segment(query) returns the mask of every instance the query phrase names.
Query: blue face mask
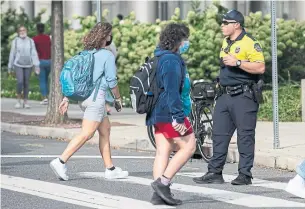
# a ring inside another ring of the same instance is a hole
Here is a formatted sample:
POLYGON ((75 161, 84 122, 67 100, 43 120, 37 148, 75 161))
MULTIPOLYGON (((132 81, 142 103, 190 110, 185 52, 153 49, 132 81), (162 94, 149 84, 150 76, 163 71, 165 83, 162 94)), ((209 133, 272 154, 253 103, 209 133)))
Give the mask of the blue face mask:
POLYGON ((179 53, 182 54, 187 52, 190 46, 190 42, 188 41, 183 41, 183 43, 179 48, 179 53))

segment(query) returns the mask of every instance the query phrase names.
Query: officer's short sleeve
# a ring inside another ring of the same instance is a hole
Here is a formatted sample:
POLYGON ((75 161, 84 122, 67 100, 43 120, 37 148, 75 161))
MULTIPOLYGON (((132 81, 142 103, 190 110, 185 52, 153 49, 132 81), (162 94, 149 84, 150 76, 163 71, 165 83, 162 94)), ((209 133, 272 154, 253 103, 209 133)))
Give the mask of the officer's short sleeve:
POLYGON ((264 63, 265 62, 263 52, 261 45, 256 41, 254 41, 250 44, 253 46, 249 46, 249 51, 247 53, 247 60, 249 60, 251 62, 260 62, 264 63))

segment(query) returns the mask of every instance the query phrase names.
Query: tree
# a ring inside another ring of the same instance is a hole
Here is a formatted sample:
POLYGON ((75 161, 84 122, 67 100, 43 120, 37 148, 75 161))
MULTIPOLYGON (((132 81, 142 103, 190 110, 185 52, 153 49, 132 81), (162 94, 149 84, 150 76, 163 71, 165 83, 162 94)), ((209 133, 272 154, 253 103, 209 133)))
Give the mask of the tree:
POLYGON ((58 124, 63 123, 67 119, 67 115, 63 116, 60 114, 59 109, 60 102, 61 102, 63 97, 61 92, 60 78, 60 74, 64 61, 64 38, 63 15, 63 1, 52 1, 52 26, 51 24, 52 32, 52 50, 51 79, 50 91, 49 98, 49 102, 45 119, 45 123, 52 124, 58 124))

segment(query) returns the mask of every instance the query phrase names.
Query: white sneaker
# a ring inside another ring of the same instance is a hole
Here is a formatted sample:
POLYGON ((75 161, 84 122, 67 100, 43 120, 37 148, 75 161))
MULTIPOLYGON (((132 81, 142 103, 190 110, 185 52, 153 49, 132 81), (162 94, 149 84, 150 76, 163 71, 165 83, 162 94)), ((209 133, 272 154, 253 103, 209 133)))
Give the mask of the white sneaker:
POLYGON ((24 108, 29 109, 30 109, 30 105, 26 103, 24 103, 24 108))
POLYGON ((128 177, 129 173, 128 175, 128 171, 124 171, 120 168, 119 167, 115 167, 115 169, 111 171, 112 170, 106 169, 105 172, 105 178, 108 179, 117 179, 124 178, 128 177))
POLYGON ((305 181, 301 176, 297 175, 296 177, 290 180, 286 187, 285 191, 294 195, 298 197, 303 198, 305 199, 305 181))
POLYGON ((70 178, 66 175, 67 169, 66 164, 62 164, 59 160, 59 158, 57 158, 55 159, 50 162, 50 166, 53 171, 59 179, 66 181, 70 178))
POLYGON ((17 109, 20 109, 21 107, 21 103, 19 102, 17 102, 14 107, 17 109))
POLYGON ((48 103, 48 99, 45 99, 41 101, 40 104, 43 105, 47 105, 48 103))

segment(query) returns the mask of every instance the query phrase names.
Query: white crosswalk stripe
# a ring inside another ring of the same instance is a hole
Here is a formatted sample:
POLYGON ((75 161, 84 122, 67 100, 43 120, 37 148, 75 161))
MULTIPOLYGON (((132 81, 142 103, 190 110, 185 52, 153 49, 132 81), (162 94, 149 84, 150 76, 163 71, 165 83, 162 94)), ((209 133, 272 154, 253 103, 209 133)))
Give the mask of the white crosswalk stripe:
MULTIPOLYGON (((108 209, 109 208, 126 209, 126 207, 135 209, 176 208, 169 206, 154 206, 149 202, 122 196, 119 196, 95 191, 87 189, 64 185, 59 182, 55 183, 6 175, 1 174, 1 188, 13 191, 44 198, 85 207, 92 208, 108 209)), ((217 189, 209 187, 211 185, 193 185, 174 183, 171 188, 174 190, 185 193, 191 193, 206 198, 233 205, 254 208, 281 208, 285 207, 294 208, 305 208, 305 203, 298 202, 293 199, 289 199, 289 200, 276 197, 268 197, 266 196, 233 191, 229 191, 228 187, 221 189, 217 189)), ((285 188, 286 183, 257 179, 253 179, 253 187, 262 187, 281 191, 285 188)), ((152 180, 148 178, 130 176, 125 179, 110 180, 115 181, 123 182, 130 185, 142 185, 145 187, 150 187, 152 180)), ((88 178, 95 178, 105 181, 103 172, 81 172, 76 175, 88 178)), ((193 172, 181 172, 177 175, 189 178, 198 177, 205 173, 193 172)), ((231 175, 224 175, 225 181, 229 182, 237 176, 231 175)))
MULTIPOLYGON (((243 193, 223 190, 206 187, 201 185, 199 186, 195 186, 183 184, 176 183, 172 185, 171 189, 176 190, 183 192, 195 193, 199 194, 204 197, 231 204, 249 207, 258 208, 286 207, 297 208, 305 208, 305 203, 301 203, 292 201, 258 195, 247 194, 243 193)), ((118 181, 149 186, 153 180, 150 179, 138 177, 129 176, 128 178, 115 180, 118 181)), ((85 177, 96 178, 104 178, 104 172, 83 172, 78 174, 85 177)), ((268 186, 267 183, 263 185, 268 186)))
POLYGON ((154 206, 150 203, 143 201, 119 196, 111 195, 90 190, 69 186, 36 180, 5 175, 1 174, 1 188, 28 194, 59 201, 81 206, 92 208, 103 209, 115 208, 120 209, 125 209, 127 205, 134 209, 141 209, 170 208, 172 207, 167 206, 154 206))

